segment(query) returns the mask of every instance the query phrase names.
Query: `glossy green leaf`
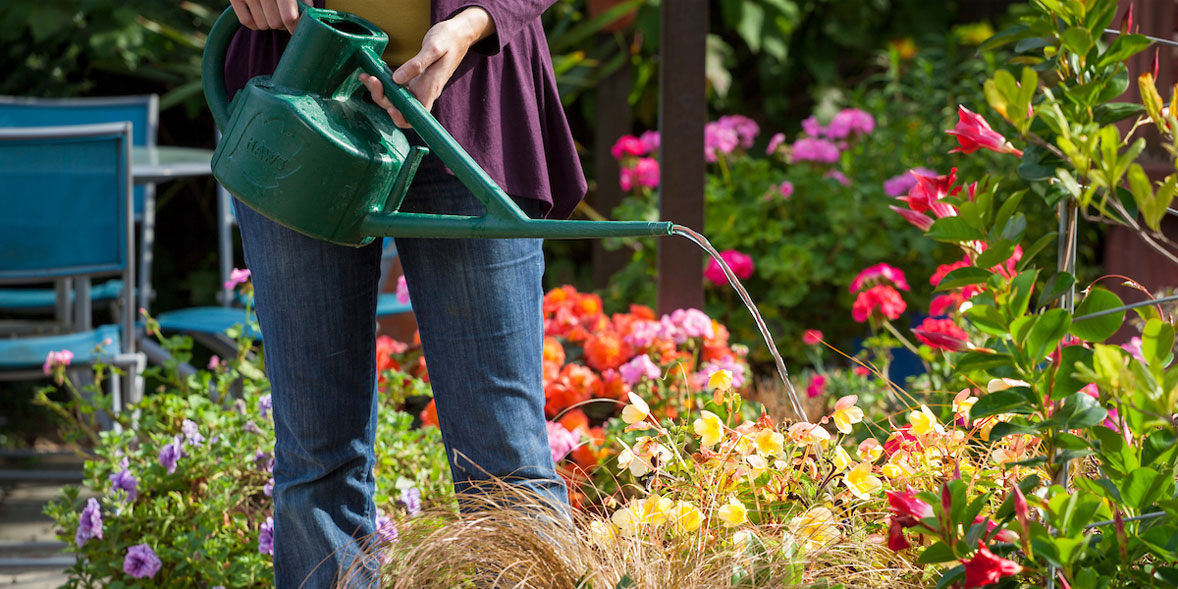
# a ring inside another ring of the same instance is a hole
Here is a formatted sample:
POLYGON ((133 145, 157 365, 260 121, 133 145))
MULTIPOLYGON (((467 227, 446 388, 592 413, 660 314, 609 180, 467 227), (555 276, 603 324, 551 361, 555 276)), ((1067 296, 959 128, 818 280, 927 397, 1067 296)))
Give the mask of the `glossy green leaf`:
POLYGON ((967 319, 978 329, 988 334, 1003 337, 1009 333, 1009 321, 1006 316, 994 307, 987 305, 975 304, 967 309, 964 314, 967 319))
POLYGON ((993 273, 983 268, 979 268, 974 266, 966 266, 952 271, 945 276, 937 286, 936 291, 942 291, 954 289, 975 284, 983 283, 990 279, 993 273))
POLYGON ((1046 311, 1039 315, 1028 337, 1027 352, 1032 359, 1043 359, 1054 349, 1068 332, 1071 322, 1071 316, 1066 310, 1057 308, 1046 311))
POLYGON ((1007 366, 1013 366, 1013 360, 1010 355, 999 353, 987 353, 975 351, 971 351, 963 354, 954 367, 954 371, 961 374, 982 370, 989 370, 1000 367, 1007 366))
POLYGON ((917 564, 933 564, 955 560, 957 558, 950 547, 943 542, 937 542, 924 550, 918 558, 917 564))
POLYGON ((1016 318, 1022 316, 1027 312, 1030 300, 1038 272, 1038 270, 1028 270, 1017 275, 1011 281, 1011 291, 1010 298, 1008 302, 1008 313, 1011 318, 1016 318))
POLYGON ((1167 488, 1173 485, 1173 480, 1149 467, 1140 467, 1130 472, 1128 478, 1121 488, 1121 494, 1127 505, 1139 511, 1144 509, 1158 499, 1167 488))
POLYGON ((1080 55, 1086 54, 1091 47, 1093 42, 1092 37, 1088 30, 1080 27, 1070 27, 1061 34, 1061 39, 1066 47, 1072 51, 1080 55))
POLYGON ((1076 393, 1064 399, 1056 409, 1051 418, 1043 422, 1043 427, 1050 427, 1060 430, 1084 429, 1102 422, 1108 415, 1107 410, 1100 406, 1098 401, 1084 393, 1076 393))
POLYGON ((1100 69, 1118 62, 1124 61, 1129 57, 1147 48, 1151 43, 1149 39, 1142 35, 1134 34, 1122 34, 1117 36, 1106 51, 1102 53, 1096 64, 1096 68, 1100 69))
POLYGON ((1142 352, 1148 364, 1162 367, 1171 359, 1175 333, 1173 325, 1159 319, 1150 319, 1142 330, 1142 352))
POLYGON ((1074 345, 1061 348, 1059 366, 1056 372, 1050 396, 1054 400, 1062 399, 1075 393, 1089 383, 1076 377, 1077 364, 1091 367, 1093 360, 1093 351, 1082 346, 1074 345))
POLYGON ((954 243, 986 239, 984 234, 978 229, 971 226, 963 219, 956 217, 947 217, 936 220, 926 235, 931 238, 940 241, 954 243))
POLYGON ((972 420, 976 421, 985 417, 1006 413, 1028 414, 1033 413, 1035 409, 1027 400, 1023 394, 1013 389, 1009 389, 986 394, 981 397, 971 410, 970 415, 972 420))
POLYGON ((999 239, 994 242, 983 252, 979 255, 975 261, 976 266, 980 268, 990 268, 1003 263, 1010 258, 1014 251, 1016 242, 1005 239, 999 239))
POLYGON ((1075 278, 1072 274, 1065 272, 1058 272, 1048 280, 1040 294, 1036 307, 1041 308, 1046 307, 1074 288, 1075 282, 1075 278))
POLYGON ((1029 27, 1025 25, 1019 25, 1002 30, 995 34, 981 44, 977 49, 977 54, 981 54, 1010 43, 1019 41, 1033 35, 1030 31, 1029 27))
POLYGON ((1036 435, 1040 432, 1039 428, 1032 426, 1025 420, 1012 420, 1009 422, 1000 422, 994 425, 989 434, 989 441, 994 442, 1011 435, 1036 435))
MULTIPOLYGON (((1123 322, 1125 313, 1124 309, 1097 317, 1083 319, 1073 322, 1069 332, 1083 340, 1093 342, 1102 342, 1110 337, 1119 329, 1123 322)), ((1123 306, 1123 302, 1117 295, 1103 288, 1093 288, 1075 309, 1075 317, 1080 318, 1086 315, 1109 310, 1123 306)))
POLYGON ((1144 106, 1135 103, 1115 102, 1098 105, 1094 110, 1094 120, 1099 124, 1104 125, 1113 124, 1129 118, 1135 117, 1145 113, 1144 106))

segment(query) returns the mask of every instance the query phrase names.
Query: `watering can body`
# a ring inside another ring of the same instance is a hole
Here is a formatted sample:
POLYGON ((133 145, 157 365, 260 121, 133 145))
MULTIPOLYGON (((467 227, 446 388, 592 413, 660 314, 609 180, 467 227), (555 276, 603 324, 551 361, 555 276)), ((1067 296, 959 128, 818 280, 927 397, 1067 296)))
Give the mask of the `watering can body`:
POLYGON ((529 219, 408 91, 392 81, 390 71, 380 58, 388 36, 367 20, 345 13, 299 5, 303 15, 273 75, 254 77, 229 102, 224 83, 224 61, 230 41, 240 25, 232 8, 226 10, 210 31, 202 64, 204 93, 223 136, 211 161, 214 175, 238 200, 278 223, 312 237, 339 244, 359 246, 383 236, 459 238, 488 237, 592 238, 670 235, 670 222, 572 221, 529 219), (398 211, 426 148, 411 145, 383 110, 363 98, 359 72, 367 72, 381 81, 389 98, 427 145, 484 205, 487 213, 481 216, 439 215, 398 211))

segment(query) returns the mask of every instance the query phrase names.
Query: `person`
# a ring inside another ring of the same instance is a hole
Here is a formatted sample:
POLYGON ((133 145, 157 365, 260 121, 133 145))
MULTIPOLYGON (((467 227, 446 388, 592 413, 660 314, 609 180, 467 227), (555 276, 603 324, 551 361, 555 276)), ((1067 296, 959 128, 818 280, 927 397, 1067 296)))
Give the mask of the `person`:
MULTIPOLYGON (((380 246, 354 248, 329 244, 292 232, 239 203, 236 208, 246 262, 252 273, 258 319, 265 338, 265 368, 271 383, 276 436, 273 558, 276 587, 329 587, 358 560, 366 546, 356 540, 374 534, 373 468, 376 421, 375 318, 380 246)), ((396 243, 412 300, 435 398, 440 426, 457 493, 473 493, 490 477, 506 479, 567 509, 567 491, 553 464, 547 441, 542 384, 542 249, 538 239, 397 239, 396 243)), ((540 15, 554 0, 328 0, 328 7, 348 9, 397 31, 385 59, 397 59, 393 80, 407 87, 529 216, 567 217, 585 193, 585 181, 559 98, 540 15), (428 19, 400 17, 427 11, 428 19), (407 22, 423 22, 417 33, 407 22)), ((271 74, 299 14, 293 0, 230 0, 243 27, 230 45, 224 70, 231 95, 255 75, 271 74)), ((481 216, 484 206, 432 155, 422 162, 401 211, 481 216)), ((372 96, 401 127, 406 125, 374 81, 364 77, 372 96)))

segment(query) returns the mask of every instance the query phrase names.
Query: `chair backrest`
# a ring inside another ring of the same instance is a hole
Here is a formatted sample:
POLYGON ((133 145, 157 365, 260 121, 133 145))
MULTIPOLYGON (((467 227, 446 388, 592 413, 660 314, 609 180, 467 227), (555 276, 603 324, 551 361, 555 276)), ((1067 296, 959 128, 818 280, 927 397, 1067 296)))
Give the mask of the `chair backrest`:
POLYGON ((60 127, 0 128, 0 211, 0 278, 1 282, 32 282, 61 277, 124 274, 125 284, 132 284, 133 264, 127 263, 133 251, 130 162, 130 122, 60 127))
MULTIPOLYGON (((56 99, 0 96, 0 127, 41 127, 79 125, 128 121, 132 123, 132 144, 138 146, 155 146, 158 126, 158 97, 153 94, 113 97, 74 98, 56 99)), ((143 214, 144 200, 153 188, 149 185, 134 187, 134 210, 137 218, 143 214)))

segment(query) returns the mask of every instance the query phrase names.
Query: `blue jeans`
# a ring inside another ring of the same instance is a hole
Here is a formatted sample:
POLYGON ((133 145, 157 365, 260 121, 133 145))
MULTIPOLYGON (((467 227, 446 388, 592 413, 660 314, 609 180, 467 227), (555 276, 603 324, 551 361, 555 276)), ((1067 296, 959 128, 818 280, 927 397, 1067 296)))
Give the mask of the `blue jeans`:
MULTIPOLYGON (((307 237, 272 222, 246 206, 236 206, 247 263, 252 272, 258 318, 264 336, 265 368, 271 384, 276 434, 274 478, 274 565, 276 587, 330 587, 341 571, 354 567, 365 546, 357 541, 374 533, 373 474, 376 415, 375 315, 381 242, 359 248, 333 245, 307 237)), ((567 505, 566 489, 553 464, 546 434, 541 362, 543 341, 541 240, 534 239, 396 239, 419 328, 455 486, 459 493, 477 491, 478 481, 496 477, 517 483, 558 505, 567 505)), ((402 211, 482 215, 483 205, 431 155, 422 163, 402 211)), ((539 201, 519 199, 525 214, 539 213, 539 201)))

